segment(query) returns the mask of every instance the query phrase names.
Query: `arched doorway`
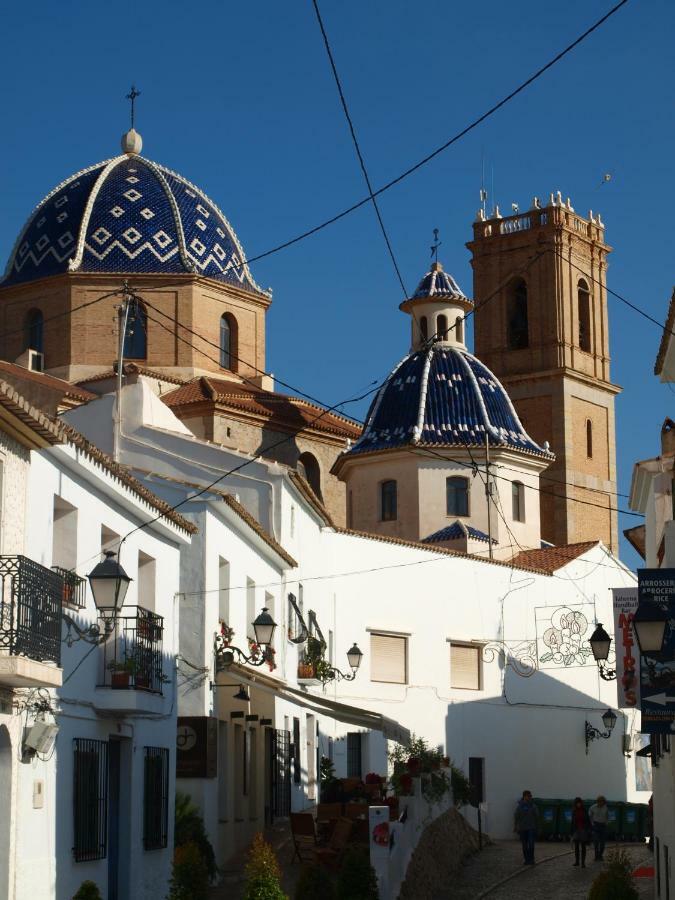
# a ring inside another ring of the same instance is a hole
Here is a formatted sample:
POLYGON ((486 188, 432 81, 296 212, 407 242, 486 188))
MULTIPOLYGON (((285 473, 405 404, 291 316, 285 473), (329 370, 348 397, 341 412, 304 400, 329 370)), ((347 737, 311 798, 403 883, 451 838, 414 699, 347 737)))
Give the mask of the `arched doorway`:
POLYGON ((12 791, 12 748, 10 736, 6 726, 0 724, 0 799, 2 797, 3 813, 0 817, 0 897, 9 897, 9 877, 12 819, 11 811, 12 807, 11 795, 12 791))

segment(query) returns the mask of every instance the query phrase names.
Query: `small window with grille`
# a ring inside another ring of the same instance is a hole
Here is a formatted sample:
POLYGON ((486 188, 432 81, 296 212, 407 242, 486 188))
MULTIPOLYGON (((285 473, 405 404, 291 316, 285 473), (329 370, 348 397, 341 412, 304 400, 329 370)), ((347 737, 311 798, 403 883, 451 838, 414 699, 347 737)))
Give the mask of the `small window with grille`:
POLYGON ((169 778, 169 748, 150 747, 146 746, 144 750, 144 806, 143 829, 143 844, 146 851, 166 848, 168 840, 169 778))
POLYGON ((90 861, 105 858, 107 854, 108 792, 108 745, 106 741, 78 738, 74 738, 74 772, 73 776, 74 796, 74 839, 73 854, 76 862, 90 861))

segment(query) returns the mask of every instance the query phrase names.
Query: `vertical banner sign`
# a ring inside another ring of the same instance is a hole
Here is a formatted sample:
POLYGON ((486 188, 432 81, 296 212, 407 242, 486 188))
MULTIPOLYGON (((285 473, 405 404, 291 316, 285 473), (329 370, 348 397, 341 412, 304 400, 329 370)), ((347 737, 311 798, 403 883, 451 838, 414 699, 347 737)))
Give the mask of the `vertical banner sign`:
POLYGON ((615 665, 617 676, 617 704, 619 708, 636 708, 639 704, 639 652, 632 627, 632 619, 638 604, 638 587, 612 589, 613 594, 615 665))
POLYGON ((640 603, 655 603, 665 611, 668 617, 664 637, 662 652, 651 655, 642 654, 640 664, 640 683, 642 732, 653 734, 675 734, 675 569, 638 569, 638 591, 640 603))

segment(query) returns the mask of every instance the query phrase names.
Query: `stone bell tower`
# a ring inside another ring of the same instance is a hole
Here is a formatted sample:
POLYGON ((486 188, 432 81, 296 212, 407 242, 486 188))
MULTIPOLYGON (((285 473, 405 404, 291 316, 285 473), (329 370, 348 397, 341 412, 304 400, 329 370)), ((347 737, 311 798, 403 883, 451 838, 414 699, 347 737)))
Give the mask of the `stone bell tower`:
POLYGON ((528 433, 540 444, 548 441, 557 458, 541 479, 541 538, 557 545, 599 539, 616 552, 619 543, 616 507, 616 460, 614 398, 621 389, 610 381, 606 282, 607 254, 612 250, 605 242, 601 215, 582 217, 557 192, 544 207, 536 197, 529 211, 502 218, 497 207, 490 219, 479 210, 472 241, 467 244, 472 253, 475 311, 475 352, 504 384, 528 433))

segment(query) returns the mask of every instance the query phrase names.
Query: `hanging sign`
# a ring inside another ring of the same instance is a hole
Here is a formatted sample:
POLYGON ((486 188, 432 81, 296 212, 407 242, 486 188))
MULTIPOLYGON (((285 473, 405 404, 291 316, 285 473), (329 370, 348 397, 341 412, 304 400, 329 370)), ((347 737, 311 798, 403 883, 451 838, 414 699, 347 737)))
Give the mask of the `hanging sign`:
POLYGON ((613 597, 615 652, 615 668, 617 675, 617 704, 619 708, 635 708, 639 706, 639 651, 632 627, 632 619, 638 604, 638 590, 637 586, 629 588, 612 588, 613 597))
POLYGON ((638 569, 638 590, 640 602, 656 603, 666 612, 668 619, 665 631, 662 652, 653 655, 641 654, 640 675, 641 717, 641 731, 652 734, 675 734, 675 569, 638 569))

